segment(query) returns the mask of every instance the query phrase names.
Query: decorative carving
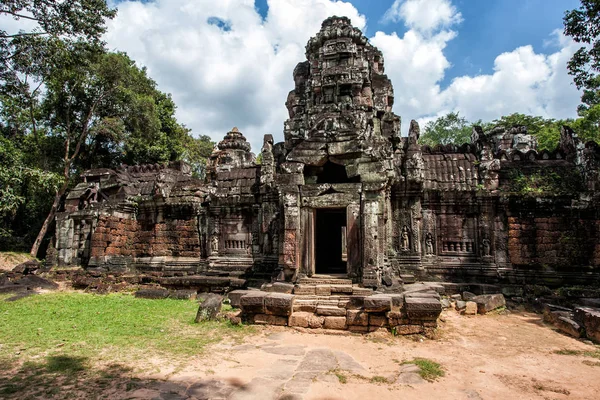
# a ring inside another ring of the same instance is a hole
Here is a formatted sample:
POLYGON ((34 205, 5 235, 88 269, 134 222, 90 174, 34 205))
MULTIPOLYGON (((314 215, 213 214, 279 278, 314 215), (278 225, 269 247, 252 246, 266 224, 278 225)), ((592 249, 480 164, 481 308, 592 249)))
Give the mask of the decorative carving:
POLYGON ((482 241, 482 252, 484 257, 488 257, 491 256, 491 244, 490 240, 486 237, 484 237, 482 241))
POLYGON ((410 238, 410 233, 409 228, 405 225, 404 225, 401 232, 401 236, 400 245, 401 245, 400 249, 403 251, 409 251, 410 249, 410 241, 409 236, 410 238))
POLYGON ((432 232, 427 232, 425 238, 426 255, 432 255, 434 254, 433 235, 430 233, 432 232))
POLYGON ((219 250, 219 238, 217 235, 213 235, 211 238, 211 253, 214 255, 218 254, 219 250))

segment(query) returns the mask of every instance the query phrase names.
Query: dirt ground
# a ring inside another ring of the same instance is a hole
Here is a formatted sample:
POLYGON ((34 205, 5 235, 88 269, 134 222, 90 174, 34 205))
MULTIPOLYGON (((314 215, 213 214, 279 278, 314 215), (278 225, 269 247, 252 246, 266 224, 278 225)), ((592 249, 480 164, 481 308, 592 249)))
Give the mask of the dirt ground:
POLYGON ((225 341, 215 346, 207 356, 190 361, 185 367, 176 370, 167 364, 158 365, 156 371, 143 379, 158 379, 151 384, 125 393, 112 392, 111 398, 215 399, 483 399, 599 399, 600 387, 600 367, 597 359, 576 355, 554 354, 559 349, 594 351, 597 347, 560 334, 542 323, 539 315, 516 311, 508 315, 462 316, 453 311, 445 311, 437 340, 398 337, 382 332, 364 336, 307 333, 288 328, 266 327, 260 329, 243 344, 229 344, 225 341), (414 367, 400 364, 416 357, 426 358, 438 362, 445 370, 445 376, 433 382, 424 381, 414 371, 414 367))

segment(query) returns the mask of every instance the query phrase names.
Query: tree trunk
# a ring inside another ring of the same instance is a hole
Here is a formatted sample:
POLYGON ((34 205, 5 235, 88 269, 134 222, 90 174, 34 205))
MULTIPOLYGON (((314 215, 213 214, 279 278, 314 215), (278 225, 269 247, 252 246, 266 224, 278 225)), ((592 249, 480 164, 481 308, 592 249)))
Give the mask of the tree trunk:
POLYGON ((51 209, 42 226, 38 234, 30 252, 31 257, 36 257, 42 242, 49 228, 51 223, 55 216, 59 206, 61 198, 65 193, 68 187, 68 178, 61 187, 56 193, 51 209))

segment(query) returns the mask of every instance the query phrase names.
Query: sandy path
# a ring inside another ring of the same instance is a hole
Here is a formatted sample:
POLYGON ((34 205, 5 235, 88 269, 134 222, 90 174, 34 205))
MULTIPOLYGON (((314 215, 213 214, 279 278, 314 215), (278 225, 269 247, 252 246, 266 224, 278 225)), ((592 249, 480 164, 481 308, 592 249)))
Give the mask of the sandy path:
MULTIPOLYGON (((170 388, 142 389, 127 393, 126 397, 174 399, 182 398, 239 399, 518 399, 596 399, 600 390, 600 367, 583 364, 587 357, 554 354, 555 349, 594 350, 593 346, 560 334, 543 325, 538 315, 526 313, 465 317, 448 310, 442 316, 439 339, 422 341, 380 333, 367 336, 351 335, 309 334, 287 328, 265 327, 241 345, 223 343, 214 347, 209 356, 192 361, 182 369, 174 371, 166 365, 151 378, 166 379, 176 385, 170 388), (446 371, 446 376, 432 383, 424 381, 413 372, 400 372, 408 368, 399 364, 415 357, 424 357, 440 363, 446 371), (370 381, 374 377, 384 377, 387 383, 370 381), (346 383, 341 383, 336 373, 348 378, 346 383)), ((595 363, 600 360, 587 358, 595 363)))

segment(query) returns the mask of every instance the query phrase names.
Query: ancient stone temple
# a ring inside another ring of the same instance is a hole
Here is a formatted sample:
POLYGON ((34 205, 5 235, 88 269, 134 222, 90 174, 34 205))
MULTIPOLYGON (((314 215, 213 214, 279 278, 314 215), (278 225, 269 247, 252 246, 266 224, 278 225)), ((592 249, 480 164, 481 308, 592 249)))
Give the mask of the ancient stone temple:
POLYGON ((561 130, 560 145, 554 151, 536 151, 536 140, 521 127, 498 127, 489 132, 474 128, 471 143, 430 147, 419 145, 419 125, 412 120, 407 138, 400 135, 400 118, 391 111, 394 99, 392 84, 384 73, 384 57, 346 17, 332 17, 323 22, 321 30, 306 44, 306 61, 299 63, 292 73, 295 84, 286 101, 290 118, 284 124, 284 142, 274 144, 273 135, 265 135, 261 163, 257 164, 248 142, 237 127, 228 132, 209 158, 205 180, 194 179, 187 164, 124 166, 117 170, 91 170, 82 175, 82 181, 67 197, 63 212, 58 215, 55 245, 58 265, 82 265, 94 271, 149 273, 165 285, 229 290, 273 281, 295 283, 299 292, 310 279, 338 279, 360 288, 394 292, 409 280, 505 283, 587 283, 599 281, 600 253, 600 151, 596 142, 582 143, 567 126, 561 130))

